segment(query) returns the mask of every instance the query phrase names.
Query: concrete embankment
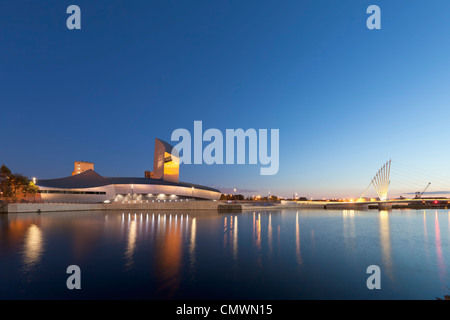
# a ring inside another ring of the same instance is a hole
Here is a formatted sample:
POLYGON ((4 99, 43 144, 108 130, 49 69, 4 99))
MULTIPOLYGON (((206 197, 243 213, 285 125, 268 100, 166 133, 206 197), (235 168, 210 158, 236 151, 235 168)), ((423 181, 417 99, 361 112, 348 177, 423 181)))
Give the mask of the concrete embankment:
POLYGON ((53 204, 47 203, 16 203, 8 204, 6 209, 6 213, 15 213, 38 212, 53 212, 76 211, 105 210, 105 204, 73 204, 65 203, 67 204, 60 203, 62 204, 57 203, 53 204))
POLYGON ((243 205, 242 208, 243 211, 258 210, 268 210, 291 209, 316 209, 339 210, 365 210, 369 209, 369 204, 349 203, 341 203, 319 202, 306 202, 304 203, 277 204, 266 205, 268 206, 263 206, 243 205))
MULTIPOLYGON (((31 203, 9 204, 0 204, 0 213, 15 213, 38 212, 54 212, 77 211, 97 211, 108 210, 137 211, 160 210, 213 210, 219 212, 228 212, 257 211, 288 209, 310 209, 343 210, 365 210, 370 209, 368 203, 344 203, 318 202, 277 203, 273 203, 266 205, 254 205, 247 203, 225 203, 218 201, 191 201, 187 202, 170 202, 138 203, 84 204, 68 203, 31 203)), ((381 209, 388 209, 384 205, 381 209)))
POLYGON ((0 213, 7 213, 8 208, 7 204, 1 203, 0 204, 0 213))
POLYGON ((214 201, 191 201, 189 202, 173 202, 139 203, 124 204, 120 203, 102 204, 104 203, 96 204, 56 203, 30 203, 6 204, 2 207, 0 207, 0 212, 7 213, 47 212, 83 211, 117 210, 128 211, 165 210, 214 210, 220 212, 241 212, 243 206, 234 204, 225 204, 214 201))

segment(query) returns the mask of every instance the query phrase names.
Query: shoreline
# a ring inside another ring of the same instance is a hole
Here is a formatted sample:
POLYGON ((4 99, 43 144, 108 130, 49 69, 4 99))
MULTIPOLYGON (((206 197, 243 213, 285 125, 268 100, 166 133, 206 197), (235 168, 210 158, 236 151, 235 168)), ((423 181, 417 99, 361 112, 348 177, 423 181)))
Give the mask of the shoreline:
POLYGON ((47 212, 61 212, 84 211, 101 211, 116 210, 120 211, 127 210, 136 210, 140 211, 149 210, 211 210, 221 212, 241 212, 243 206, 234 204, 226 204, 215 201, 206 201, 174 202, 138 203, 112 203, 112 204, 96 203, 23 203, 1 204, 0 209, 0 214, 34 213, 47 212))
POLYGON ((93 211, 102 211, 115 210, 119 211, 136 210, 140 211, 149 210, 163 211, 180 210, 204 210, 215 211, 221 213, 238 213, 252 211, 295 209, 332 210, 364 210, 362 211, 375 210, 408 209, 412 210, 429 209, 448 209, 449 205, 432 205, 413 203, 415 204, 381 204, 359 203, 307 203, 285 204, 255 205, 251 205, 244 203, 225 203, 218 201, 202 200, 204 201, 176 202, 138 203, 112 203, 108 204, 102 203, 6 203, 0 203, 0 214, 32 213, 49 212, 93 211))

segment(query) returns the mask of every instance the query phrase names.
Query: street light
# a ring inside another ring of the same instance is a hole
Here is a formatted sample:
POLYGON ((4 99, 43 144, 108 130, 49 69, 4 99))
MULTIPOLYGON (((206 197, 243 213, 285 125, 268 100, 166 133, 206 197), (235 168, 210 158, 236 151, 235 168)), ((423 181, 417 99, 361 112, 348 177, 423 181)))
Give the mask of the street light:
POLYGON ((194 187, 192 187, 192 197, 194 200, 194 187))
MULTIPOLYGON (((33 199, 34 197, 33 201, 35 204, 36 200, 36 191, 34 191, 33 194, 33 199)), ((36 184, 36 177, 34 177, 32 178, 33 186, 37 185, 36 184)))

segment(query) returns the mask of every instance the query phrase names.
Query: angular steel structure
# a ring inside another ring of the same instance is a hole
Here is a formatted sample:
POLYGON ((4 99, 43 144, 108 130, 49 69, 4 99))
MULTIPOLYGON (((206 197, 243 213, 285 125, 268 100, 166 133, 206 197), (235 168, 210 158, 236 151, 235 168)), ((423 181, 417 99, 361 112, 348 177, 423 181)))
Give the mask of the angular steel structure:
POLYGON ((371 183, 374 187, 380 200, 383 201, 387 200, 388 190, 390 182, 390 176, 391 160, 387 161, 382 167, 376 174, 372 180, 371 183))

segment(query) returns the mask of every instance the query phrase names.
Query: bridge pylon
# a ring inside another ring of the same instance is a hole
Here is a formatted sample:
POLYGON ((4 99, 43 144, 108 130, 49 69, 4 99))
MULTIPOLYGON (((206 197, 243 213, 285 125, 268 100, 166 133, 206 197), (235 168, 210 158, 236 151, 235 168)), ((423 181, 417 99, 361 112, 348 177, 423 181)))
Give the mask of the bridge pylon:
POLYGON ((376 174, 372 179, 369 185, 366 189, 362 194, 360 198, 362 198, 365 193, 369 188, 372 184, 380 200, 381 201, 385 201, 387 200, 388 190, 390 182, 390 178, 391 160, 389 160, 380 168, 376 174))

